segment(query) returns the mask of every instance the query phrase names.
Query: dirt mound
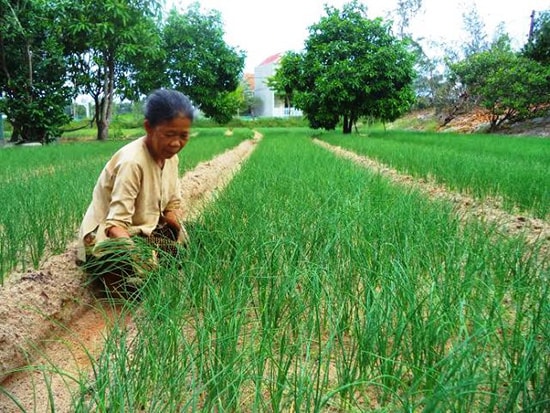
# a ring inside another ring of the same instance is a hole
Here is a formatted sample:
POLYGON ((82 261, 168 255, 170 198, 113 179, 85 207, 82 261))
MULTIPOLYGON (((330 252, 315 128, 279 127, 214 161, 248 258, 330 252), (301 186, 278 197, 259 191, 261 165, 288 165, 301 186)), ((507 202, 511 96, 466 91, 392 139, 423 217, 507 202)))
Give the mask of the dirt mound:
MULTIPOLYGON (((451 120, 447 124, 443 125, 442 116, 436 114, 433 109, 425 110, 420 110, 412 112, 395 122, 397 128, 401 128, 417 130, 433 130, 434 124, 439 125, 435 128, 439 132, 474 133, 485 133, 489 132, 491 118, 491 114, 487 109, 477 108, 466 113, 458 114, 451 120)), ((538 117, 515 122, 505 122, 493 133, 522 136, 527 136, 550 137, 550 114, 546 113, 538 117)))
POLYGON ((467 113, 458 115, 445 125, 439 127, 438 131, 449 132, 468 133, 483 132, 487 132, 490 126, 491 116, 490 112, 482 109, 477 109, 467 113))
POLYGON ((34 350, 36 339, 48 336, 58 325, 67 323, 85 307, 93 302, 93 297, 89 289, 83 287, 85 277, 76 264, 76 244, 72 244, 64 254, 52 257, 45 262, 39 270, 9 275, 6 283, 0 290, 0 369, 0 381, 5 378, 9 371, 25 364, 28 357, 34 350))

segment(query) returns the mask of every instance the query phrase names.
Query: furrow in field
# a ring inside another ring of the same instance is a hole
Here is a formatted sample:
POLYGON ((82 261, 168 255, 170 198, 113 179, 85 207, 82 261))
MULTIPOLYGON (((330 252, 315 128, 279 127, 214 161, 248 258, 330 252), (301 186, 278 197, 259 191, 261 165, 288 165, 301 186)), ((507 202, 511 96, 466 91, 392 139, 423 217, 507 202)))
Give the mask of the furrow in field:
POLYGON ((505 211, 499 201, 495 199, 475 199, 462 193, 451 191, 447 188, 430 181, 416 178, 410 175, 404 174, 370 158, 328 143, 315 139, 315 143, 333 152, 339 156, 349 159, 382 175, 399 184, 413 186, 433 198, 446 200, 453 203, 458 214, 465 220, 474 218, 489 223, 496 224, 497 228, 504 234, 513 235, 523 235, 529 243, 541 243, 543 253, 550 253, 550 223, 524 214, 511 214, 505 211))

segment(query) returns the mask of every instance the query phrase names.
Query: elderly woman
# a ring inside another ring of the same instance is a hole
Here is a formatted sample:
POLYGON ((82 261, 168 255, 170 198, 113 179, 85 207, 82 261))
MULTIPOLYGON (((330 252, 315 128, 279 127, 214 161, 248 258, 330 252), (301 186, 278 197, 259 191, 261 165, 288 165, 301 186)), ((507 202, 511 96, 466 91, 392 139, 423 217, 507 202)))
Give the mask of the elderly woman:
POLYGON ((194 109, 189 99, 178 91, 161 89, 153 92, 147 98, 144 111, 146 136, 131 142, 116 152, 103 169, 94 188, 92 201, 87 210, 80 228, 78 240, 78 257, 87 271, 107 285, 110 290, 122 287, 126 290, 134 290, 142 283, 148 272, 156 266, 156 248, 150 248, 144 257, 142 248, 137 248, 137 244, 149 243, 157 247, 185 241, 186 233, 179 220, 181 212, 181 199, 178 186, 178 154, 188 142, 194 115, 194 109))

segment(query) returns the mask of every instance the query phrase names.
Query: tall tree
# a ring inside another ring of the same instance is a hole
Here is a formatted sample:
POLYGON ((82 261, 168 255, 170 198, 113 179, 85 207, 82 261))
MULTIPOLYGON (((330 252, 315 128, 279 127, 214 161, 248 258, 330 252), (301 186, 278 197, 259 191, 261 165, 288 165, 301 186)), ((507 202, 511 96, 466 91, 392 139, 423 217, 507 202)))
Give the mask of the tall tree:
POLYGON ((524 46, 523 51, 524 56, 550 66, 550 9, 539 13, 533 20, 532 29, 527 44, 524 46))
POLYGON ((274 86, 277 93, 288 95, 292 87, 293 105, 302 110, 313 128, 334 129, 341 119, 343 123, 343 133, 348 134, 361 116, 377 119, 383 121, 393 121, 407 110, 414 100, 412 85, 414 75, 414 55, 407 50, 406 43, 392 35, 389 25, 383 23, 381 19, 369 20, 366 16, 366 8, 355 0, 343 6, 342 10, 333 7, 325 6, 326 15, 320 21, 309 28, 309 36, 305 43, 304 52, 283 59, 274 86))
POLYGON ((422 6, 422 0, 398 0, 396 9, 394 13, 398 16, 397 27, 397 31, 400 38, 404 38, 409 35, 408 30, 410 26, 411 21, 417 13, 421 10, 422 6))
POLYGON ((155 18, 160 15, 160 4, 155 0, 82 0, 77 2, 65 0, 65 32, 74 52, 71 58, 72 75, 71 79, 77 89, 81 93, 90 95, 94 99, 98 141, 107 139, 113 108, 114 96, 123 96, 128 93, 129 77, 132 72, 132 64, 138 58, 144 60, 154 57, 159 49, 159 37, 156 32, 155 18))
POLYGON ((275 91, 279 98, 285 102, 285 107, 293 107, 295 87, 300 80, 303 62, 303 56, 295 52, 287 52, 282 56, 279 67, 277 69, 274 75, 267 79, 267 86, 271 89, 275 91))
POLYGON ((489 48, 489 43, 487 39, 487 35, 484 22, 474 4, 470 9, 462 14, 464 28, 468 36, 467 40, 463 45, 463 51, 465 56, 467 57, 473 54, 485 51, 489 48))
POLYGON ((70 103, 71 89, 65 85, 66 77, 66 65, 59 21, 59 11, 56 3, 42 0, 14 1, 0 0, 0 92, 4 95, 4 99, 0 99, 0 112, 5 112, 13 128, 11 141, 23 141, 48 142, 59 135, 59 130, 69 119, 64 108, 70 103))
POLYGON ((187 9, 185 13, 181 14, 174 9, 170 11, 163 32, 163 45, 166 55, 166 75, 171 86, 187 94, 206 116, 210 117, 220 124, 227 123, 237 111, 239 103, 234 92, 238 87, 243 69, 245 56, 243 52, 235 49, 226 44, 223 38, 224 32, 220 13, 216 10, 201 12, 199 3, 193 3, 187 9))
POLYGON ((414 47, 410 50, 416 55, 415 67, 416 76, 413 83, 416 96, 416 106, 420 108, 425 107, 433 107, 440 97, 444 87, 445 79, 443 71, 443 63, 441 58, 428 56, 420 44, 413 41, 410 41, 414 47))
POLYGON ((247 78, 243 77, 237 89, 234 93, 236 94, 236 99, 239 103, 238 114, 240 115, 253 116, 254 112, 254 109, 257 99, 254 95, 254 91, 252 87, 247 78))
POLYGON ((468 95, 491 113, 491 129, 495 130, 506 121, 513 121, 534 116, 538 108, 550 101, 550 71, 548 67, 513 52, 506 37, 494 42, 490 50, 473 54, 462 61, 451 65, 452 75, 466 88, 468 95))

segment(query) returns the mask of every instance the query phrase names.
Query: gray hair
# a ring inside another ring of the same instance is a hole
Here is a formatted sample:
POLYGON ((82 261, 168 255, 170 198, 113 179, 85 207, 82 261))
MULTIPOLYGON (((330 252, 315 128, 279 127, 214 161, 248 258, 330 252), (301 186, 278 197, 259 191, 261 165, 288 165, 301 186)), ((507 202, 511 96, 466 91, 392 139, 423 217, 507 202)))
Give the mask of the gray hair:
POLYGON ((169 121, 179 116, 182 116, 191 120, 192 122, 194 119, 194 108, 189 98, 179 91, 167 89, 157 89, 148 96, 145 103, 144 112, 145 119, 147 119, 151 126, 155 126, 166 121, 169 121))

